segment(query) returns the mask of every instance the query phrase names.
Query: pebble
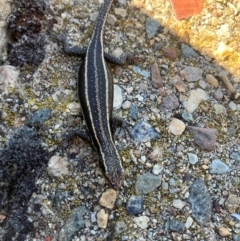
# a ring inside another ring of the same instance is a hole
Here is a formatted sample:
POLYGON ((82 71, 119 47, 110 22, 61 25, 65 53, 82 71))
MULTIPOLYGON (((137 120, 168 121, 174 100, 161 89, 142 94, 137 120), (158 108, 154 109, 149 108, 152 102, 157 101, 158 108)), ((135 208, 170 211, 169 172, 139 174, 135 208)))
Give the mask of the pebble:
POLYGON ((135 141, 142 142, 146 142, 156 140, 160 138, 159 132, 158 134, 153 127, 147 123, 141 120, 134 126, 131 132, 131 135, 134 140, 135 141))
POLYGON ((103 193, 99 201, 99 203, 100 205, 109 209, 113 209, 117 196, 117 194, 115 190, 113 189, 107 189, 106 192, 103 193))
POLYGON ((199 82, 199 86, 203 89, 206 89, 207 88, 207 84, 204 80, 200 80, 199 82))
POLYGON ((157 146, 158 147, 154 147, 153 151, 149 154, 148 158, 153 162, 158 162, 156 161, 162 160, 162 150, 161 148, 157 146))
POLYGON ((198 156, 195 154, 191 153, 187 153, 189 161, 190 164, 195 165, 198 161, 198 156))
POLYGON ((181 210, 185 205, 180 199, 174 199, 173 202, 173 207, 174 207, 181 210))
POLYGON ((186 110, 190 113, 193 113, 198 107, 201 102, 201 101, 205 101, 209 98, 208 97, 205 91, 199 88, 195 90, 191 90, 190 93, 190 95, 186 103, 185 102, 185 106, 186 110))
POLYGON ((218 230, 219 235, 223 237, 225 237, 230 235, 230 231, 226 228, 222 227, 221 226, 218 230))
POLYGON ((81 109, 80 104, 79 102, 71 102, 73 103, 69 103, 67 106, 67 111, 72 115, 79 115, 81 113, 81 109))
POLYGON ((191 216, 189 216, 186 221, 185 224, 185 228, 188 229, 192 226, 193 222, 193 218, 192 220, 191 216))
POLYGON ((177 57, 177 52, 175 48, 173 47, 167 47, 169 48, 165 48, 163 51, 163 55, 167 58, 174 61, 177 57))
POLYGON ((97 213, 97 224, 99 228, 106 229, 108 221, 108 214, 104 211, 106 210, 102 209, 97 213))
POLYGON ((150 77, 150 72, 145 70, 141 70, 141 68, 137 66, 133 65, 132 67, 134 72, 137 74, 138 74, 146 78, 146 79, 150 77))
POLYGON ((218 81, 213 75, 209 74, 207 74, 205 80, 205 81, 211 85, 212 86, 216 88, 219 86, 219 82, 218 81))
POLYGON ((128 101, 123 102, 122 107, 124 109, 129 109, 131 106, 131 101, 130 101, 126 100, 128 101))
POLYGON ((164 107, 170 110, 173 110, 178 108, 179 107, 179 103, 178 98, 174 95, 169 95, 171 96, 167 96, 163 98, 162 103, 164 107))
POLYGON ((237 211, 235 210, 239 207, 240 203, 240 197, 234 194, 230 194, 227 199, 225 203, 225 207, 228 211, 229 213, 233 213, 237 211))
POLYGON ((72 210, 71 214, 68 217, 66 221, 61 229, 59 233, 59 241, 67 241, 72 240, 74 234, 80 229, 85 227, 85 219, 84 217, 87 213, 87 211, 85 207, 84 206, 80 206, 72 210))
POLYGON ((172 134, 177 135, 181 135, 184 131, 186 127, 184 123, 185 122, 183 122, 180 120, 176 118, 173 118, 169 126, 169 130, 172 134))
POLYGON ((162 172, 163 168, 163 167, 157 164, 156 163, 153 167, 152 172, 154 175, 158 175, 162 172))
POLYGON ((216 141, 218 133, 217 130, 213 129, 197 127, 189 126, 187 128, 194 133, 194 144, 199 146, 202 149, 208 151, 212 151, 215 149, 216 141))
POLYGON ((108 14, 106 22, 107 22, 107 24, 114 26, 116 24, 117 20, 118 19, 114 16, 116 15, 108 14))
POLYGON ((182 70, 180 72, 181 77, 188 81, 189 82, 194 82, 199 80, 203 78, 202 77, 203 72, 200 68, 196 67, 188 66, 186 67, 182 70))
POLYGON ((114 10, 116 15, 118 15, 122 17, 123 18, 125 18, 127 15, 127 11, 125 9, 119 8, 115 8, 114 10))
POLYGON ((162 78, 160 74, 160 71, 156 62, 154 62, 151 66, 151 82, 153 86, 153 87, 158 88, 162 88, 163 86, 163 82, 162 78))
POLYGON ((227 114, 226 109, 223 105, 218 104, 214 104, 215 113, 218 115, 225 114, 227 114))
POLYGON ((18 77, 19 77, 20 72, 16 67, 9 65, 3 65, 5 66, 0 66, 0 90, 1 94, 6 95, 6 96, 11 92, 13 91, 17 93, 19 89, 18 77))
POLYGON ((199 54, 188 45, 184 43, 181 44, 181 48, 182 54, 186 57, 192 57, 194 58, 199 57, 199 54))
POLYGON ((175 220, 170 220, 170 224, 169 227, 171 231, 179 233, 184 233, 185 227, 183 222, 175 220))
POLYGON ((147 216, 140 216, 138 217, 134 217, 134 221, 137 225, 138 226, 142 229, 146 229, 148 226, 148 224, 150 220, 147 216))
POLYGON ((146 28, 147 38, 150 39, 154 37, 157 33, 160 26, 161 26, 158 21, 151 18, 147 18, 146 23, 146 28))
POLYGON ((230 158, 236 161, 240 161, 240 153, 238 152, 232 151, 230 155, 230 158))
POLYGON ((187 122, 189 123, 193 122, 193 118, 192 114, 187 112, 183 112, 182 114, 182 118, 187 122))
POLYGON ((218 100, 221 100, 223 97, 223 93, 221 88, 218 88, 214 93, 214 98, 218 100))
POLYGON ((177 75, 173 77, 171 81, 175 88, 180 92, 186 92, 186 88, 184 83, 181 77, 177 75))
POLYGON ((143 212, 143 201, 144 203, 143 197, 139 196, 131 196, 128 200, 126 208, 128 214, 133 215, 135 215, 143 212))
POLYGON ((197 178, 192 184, 190 187, 190 193, 188 199, 189 204, 190 202, 192 212, 192 216, 196 221, 199 225, 203 226, 204 225, 210 220, 211 216, 212 202, 207 188, 204 182, 201 178, 197 178))
POLYGON ((113 107, 117 109, 120 109, 122 105, 123 100, 122 91, 122 90, 118 85, 114 84, 114 96, 113 107))
POLYGON ((226 164, 219 159, 214 159, 210 165, 210 173, 213 174, 225 174, 230 172, 231 170, 226 164))
POLYGON ((151 192, 156 189, 156 188, 160 186, 161 182, 161 179, 152 174, 148 172, 139 176, 135 185, 136 192, 138 195, 141 194, 147 194, 151 192))
POLYGON ((129 114, 133 120, 137 120, 138 118, 138 112, 137 107, 133 104, 132 103, 129 110, 129 114))
POLYGON ((28 124, 33 125, 40 125, 44 123, 44 122, 50 118, 51 113, 49 109, 48 108, 44 108, 44 109, 39 110, 34 113, 33 113, 28 122, 28 124))
POLYGON ((229 107, 232 111, 236 111, 237 109, 237 105, 232 101, 230 101, 228 105, 229 107))
POLYGON ((117 221, 114 228, 114 235, 117 236, 121 233, 127 229, 127 226, 125 222, 121 221, 117 221))
POLYGON ((68 162, 66 157, 56 156, 52 156, 49 161, 48 164, 48 170, 52 175, 56 177, 60 177, 64 175, 68 175, 69 172, 68 167, 68 162))

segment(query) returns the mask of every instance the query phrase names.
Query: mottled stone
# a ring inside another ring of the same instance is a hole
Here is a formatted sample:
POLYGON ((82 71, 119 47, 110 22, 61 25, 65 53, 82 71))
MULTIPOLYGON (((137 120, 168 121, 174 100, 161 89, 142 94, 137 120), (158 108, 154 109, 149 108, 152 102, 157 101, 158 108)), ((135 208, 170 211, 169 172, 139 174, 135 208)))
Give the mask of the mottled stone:
POLYGON ((67 106, 67 111, 72 115, 79 115, 81 113, 81 109, 80 104, 79 102, 71 102, 73 103, 69 103, 67 106))
POLYGON ((160 138, 160 136, 155 130, 152 126, 147 123, 143 121, 139 121, 134 127, 131 132, 131 135, 135 141, 142 142, 146 142, 156 140, 160 138))
POLYGON ((156 161, 162 160, 162 149, 160 147, 156 146, 157 147, 154 147, 153 151, 149 154, 148 158, 153 162, 158 162, 156 161))
POLYGON ((137 74, 138 74, 146 78, 146 79, 150 77, 150 72, 145 70, 143 70, 138 66, 133 65, 132 67, 134 72, 137 74))
POLYGON ((99 228, 106 229, 108 221, 108 214, 104 211, 106 210, 102 209, 97 213, 97 224, 99 228))
POLYGON ((138 111, 136 106, 132 104, 131 105, 129 111, 129 115, 130 115, 132 119, 133 117, 133 120, 137 120, 138 116, 138 111))
POLYGON ((170 110, 173 110, 179 107, 179 103, 178 98, 174 95, 169 95, 171 96, 167 96, 163 98, 162 103, 164 107, 170 110))
POLYGON ((230 194, 227 199, 225 203, 225 206, 229 213, 233 213, 237 211, 235 210, 239 207, 240 203, 240 197, 236 195, 232 194, 230 194))
POLYGON ((159 185, 160 187, 161 182, 160 178, 148 172, 138 177, 135 187, 137 195, 142 194, 147 194, 151 192, 157 188, 159 185))
POLYGON ((146 22, 146 26, 147 38, 150 39, 155 36, 160 26, 159 22, 158 21, 151 18, 147 18, 146 22))
POLYGON ((144 203, 143 197, 139 196, 131 196, 128 200, 126 208, 128 214, 133 215, 135 215, 143 212, 143 201, 144 203))
POLYGON ((212 204, 210 196, 207 188, 203 180, 199 178, 197 178, 192 184, 190 187, 190 194, 188 198, 188 202, 189 202, 191 206, 192 214, 191 216, 195 219, 198 224, 202 226, 207 224, 208 221, 210 221, 212 204))
POLYGON ((114 98, 113 107, 117 109, 120 109, 123 101, 122 93, 122 89, 117 85, 114 85, 114 98))
POLYGON ((219 159, 214 159, 210 165, 210 173, 213 174, 225 174, 229 172, 230 172, 231 169, 223 162, 219 159))
POLYGON ((162 76, 161 78, 160 71, 156 62, 154 62, 151 66, 151 78, 152 78, 151 82, 153 86, 153 87, 158 88, 159 88, 163 87, 162 76))
POLYGON ((113 189, 107 189, 109 190, 105 190, 107 191, 103 193, 99 201, 99 203, 100 205, 109 209, 113 209, 117 196, 117 192, 113 189))
POLYGON ((185 227, 183 222, 175 220, 170 220, 170 224, 169 227, 171 231, 179 233, 184 233, 185 227))
POLYGON ((214 106, 213 106, 215 110, 216 115, 218 115, 225 114, 223 115, 227 114, 226 109, 223 105, 218 104, 214 104, 214 106))
POLYGON ((121 221, 117 221, 114 228, 114 235, 117 236, 123 232, 123 231, 127 229, 127 226, 125 222, 121 221))
POLYGON ((137 225, 138 226, 142 229, 146 229, 148 226, 148 224, 150 220, 147 216, 140 216, 138 217, 134 217, 134 221, 137 225))
POLYGON ((208 83, 214 87, 217 88, 219 86, 219 82, 218 81, 213 75, 209 74, 207 74, 205 79, 207 83, 208 83))
POLYGON ((167 48, 166 48, 163 50, 163 54, 165 57, 170 59, 171 60, 175 60, 177 57, 177 52, 175 48, 173 47, 169 47, 167 48))
POLYGON ((230 155, 230 158, 236 161, 240 161, 240 153, 238 152, 232 151, 230 155))
POLYGON ((213 129, 204 128, 198 127, 188 126, 187 128, 194 133, 194 144, 198 145, 201 149, 208 151, 211 151, 215 149, 215 146, 218 133, 217 130, 213 129))
POLYGON ((194 82, 199 80, 203 78, 202 77, 203 72, 200 68, 189 66, 185 67, 180 73, 181 77, 188 81, 189 82, 194 82))
POLYGON ((184 123, 185 122, 183 122, 180 120, 176 118, 173 118, 169 126, 169 130, 172 134, 177 135, 181 135, 185 129, 186 127, 184 123))
POLYGON ((44 108, 44 109, 39 110, 34 113, 33 113, 29 119, 28 124, 33 125, 41 125, 47 120, 50 118, 50 114, 51 114, 50 110, 48 108, 44 108))
POLYGON ((181 48, 182 54, 186 57, 191 57, 195 58, 199 56, 199 54, 188 45, 184 43, 181 44, 181 48))
POLYGON ((179 92, 185 92, 186 90, 185 85, 181 77, 177 75, 173 77, 171 81, 172 83, 179 92))
POLYGON ((69 172, 68 167, 68 162, 66 157, 56 156, 52 156, 49 161, 48 164, 48 170, 52 175, 56 177, 60 177, 64 175, 68 175, 69 172))

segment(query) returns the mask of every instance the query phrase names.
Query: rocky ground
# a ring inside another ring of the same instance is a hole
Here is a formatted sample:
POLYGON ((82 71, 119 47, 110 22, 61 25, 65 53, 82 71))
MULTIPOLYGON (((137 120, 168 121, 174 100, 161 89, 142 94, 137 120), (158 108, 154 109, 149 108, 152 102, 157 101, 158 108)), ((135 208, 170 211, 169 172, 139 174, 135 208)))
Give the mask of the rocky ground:
POLYGON ((11 3, 1 0, 0 45, 1 50, 0 83, 0 141, 1 145, 0 154, 0 240, 54 241, 149 240, 188 240, 195 241, 240 240, 240 192, 239 188, 240 166, 240 135, 239 122, 240 114, 239 43, 240 5, 237 0, 225 1, 207 0, 202 14, 180 21, 175 20, 168 1, 162 0, 137 1, 117 0, 113 2, 104 32, 105 51, 117 56, 126 53, 132 55, 132 61, 122 66, 111 66, 114 78, 114 116, 124 119, 125 129, 118 129, 115 135, 115 142, 121 156, 126 176, 122 188, 117 192, 110 188, 99 165, 97 154, 89 143, 77 138, 69 142, 67 146, 63 145, 64 135, 78 128, 85 130, 86 126, 81 114, 76 91, 77 75, 81 57, 64 55, 63 47, 55 36, 64 35, 70 45, 87 46, 99 9, 100 1, 66 1, 52 0, 48 1, 22 0, 11 3))

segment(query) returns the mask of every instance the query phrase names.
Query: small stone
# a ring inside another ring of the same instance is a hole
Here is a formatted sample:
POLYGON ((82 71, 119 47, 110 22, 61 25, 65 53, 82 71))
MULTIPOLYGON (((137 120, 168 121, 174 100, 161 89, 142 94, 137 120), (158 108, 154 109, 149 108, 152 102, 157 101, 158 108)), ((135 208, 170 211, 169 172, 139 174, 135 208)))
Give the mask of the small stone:
POLYGON ((117 109, 120 109, 122 105, 123 99, 122 94, 122 90, 118 85, 114 85, 114 100, 113 107, 117 109))
POLYGON ((163 50, 163 54, 165 57, 170 59, 171 60, 175 60, 177 57, 177 52, 175 48, 173 47, 169 47, 167 48, 166 48, 163 50))
POLYGON ((171 231, 179 233, 184 233, 185 227, 183 222, 175 220, 170 220, 170 224, 169 227, 171 231))
POLYGON ((176 88, 179 92, 185 92, 186 90, 185 85, 181 77, 177 75, 173 77, 171 81, 172 83, 176 88))
POLYGON ((138 116, 138 112, 137 107, 133 104, 132 103, 129 110, 129 114, 133 120, 137 120, 138 116))
POLYGON ((232 153, 231 151, 230 158, 236 161, 240 161, 240 153, 238 152, 233 151, 232 153))
POLYGON ((163 168, 163 167, 157 164, 156 163, 153 167, 152 172, 154 175, 158 175, 162 172, 163 168))
POLYGON ((173 207, 174 207, 181 210, 185 205, 180 199, 174 199, 173 202, 173 207))
POLYGON ((188 45, 184 43, 181 44, 181 48, 182 54, 186 57, 191 57, 195 58, 199 56, 199 54, 188 45))
POLYGON ((125 9, 119 8, 115 8, 114 10, 116 15, 118 15, 122 17, 123 18, 125 18, 127 15, 127 11, 125 9))
POLYGON ((203 101, 204 101, 208 99, 208 97, 205 91, 199 88, 195 90, 191 90, 190 93, 190 95, 185 105, 186 110, 190 113, 193 113, 198 107, 202 100, 203 101))
POLYGON ((137 217, 134 217, 134 221, 137 225, 138 226, 142 229, 146 229, 148 226, 149 221, 150 221, 148 217, 146 216, 141 216, 137 217))
POLYGON ((104 211, 106 210, 102 209, 97 213, 97 224, 99 228, 106 229, 108 221, 108 214, 104 211))
POLYGON ((146 22, 146 26, 147 38, 149 39, 153 38, 156 34, 160 26, 160 25, 158 21, 151 18, 147 18, 146 22))
POLYGON ((33 113, 28 122, 31 125, 40 125, 44 123, 44 122, 50 118, 50 114, 51 114, 50 110, 48 108, 44 108, 44 109, 39 110, 34 113, 33 113))
POLYGON ((150 72, 145 70, 143 70, 139 67, 134 65, 132 67, 134 72, 137 74, 138 74, 146 78, 146 79, 150 77, 150 72))
POLYGON ((180 73, 181 77, 183 78, 189 82, 194 82, 199 80, 203 78, 202 77, 203 72, 200 68, 189 66, 187 67, 185 67, 180 73))
POLYGON ((226 109, 223 105, 218 104, 214 104, 214 107, 216 115, 227 114, 226 109))
POLYGON ((207 74, 205 80, 205 81, 211 85, 216 88, 219 86, 219 82, 218 81, 213 75, 209 74, 207 74))
POLYGON ((158 162, 156 161, 162 160, 162 149, 159 147, 155 147, 148 157, 152 162, 158 162))
POLYGON ((190 164, 194 165, 198 162, 198 158, 196 154, 191 153, 187 153, 189 161, 190 164))
POLYGON ((131 106, 131 102, 127 100, 128 101, 123 102, 122 107, 124 109, 129 109, 131 106))
POLYGON ((189 229, 192 225, 193 223, 193 219, 189 216, 186 221, 185 226, 186 229, 189 229))
POLYGON ((218 230, 219 235, 223 237, 229 236, 230 235, 230 231, 227 229, 223 227, 220 227, 218 230))
POLYGON ((236 111, 237 110, 237 106, 233 101, 229 102, 228 107, 229 105, 229 107, 232 111, 236 111))
POLYGON ((113 189, 107 189, 109 190, 105 190, 107 191, 103 193, 99 201, 99 203, 100 205, 109 209, 113 209, 117 196, 117 194, 115 190, 113 189))
POLYGON ((221 100, 223 97, 223 93, 221 88, 218 88, 214 93, 214 98, 218 99, 216 100, 221 100))
POLYGON ((188 126, 187 128, 194 133, 194 144, 198 145, 201 149, 208 151, 211 151, 215 149, 215 146, 218 133, 217 130, 213 129, 204 128, 198 127, 188 126))
POLYGON ((214 159, 210 165, 210 173, 213 174, 225 174, 231 171, 231 169, 223 162, 219 159, 214 159))
POLYGON ((156 140, 160 138, 160 136, 155 130, 152 126, 147 123, 143 121, 139 121, 134 127, 131 132, 131 135, 135 141, 144 142, 146 142, 156 140))
POLYGON ((170 110, 173 110, 178 108, 179 107, 179 103, 178 98, 174 95, 169 95, 171 96, 167 96, 163 98, 162 103, 164 107, 170 110))
POLYGON ((200 80, 199 82, 199 86, 203 89, 206 89, 207 88, 207 84, 204 80, 200 80))
POLYGON ((153 87, 158 88, 159 88, 163 87, 162 76, 161 78, 160 71, 156 62, 154 62, 151 66, 151 72, 152 82, 151 82, 153 86, 153 87))
POLYGON ((68 167, 68 162, 66 157, 56 156, 52 156, 49 161, 48 164, 48 170, 52 175, 56 177, 60 177, 64 175, 68 175, 69 172, 68 167))
POLYGON ((225 206, 229 213, 235 213, 237 208, 239 207, 240 203, 240 197, 236 195, 232 194, 230 194, 227 199, 225 203, 225 206))
POLYGON ((116 24, 117 20, 118 19, 114 16, 116 15, 108 14, 106 22, 107 22, 107 24, 114 26, 116 24))
POLYGON ((114 235, 117 236, 125 230, 126 230, 127 226, 125 222, 121 221, 117 221, 114 228, 114 235))
POLYGON ((182 112, 182 117, 185 121, 189 123, 193 122, 193 117, 191 113, 185 112, 183 114, 182 112))
POLYGON ((142 197, 140 196, 131 196, 128 201, 127 203, 126 210, 127 208, 127 213, 131 215, 135 215, 143 212, 143 201, 144 201, 142 197))
POLYGON ((147 194, 151 192, 157 188, 161 183, 161 179, 158 177, 148 172, 144 174, 139 176, 135 185, 136 192, 138 195, 141 194, 147 194))
POLYGON ((81 109, 80 104, 79 102, 73 102, 67 105, 67 111, 72 115, 79 115, 81 113, 81 109))
POLYGON ((186 127, 184 123, 185 122, 183 122, 180 120, 176 118, 173 118, 169 126, 169 130, 172 134, 177 135, 181 135, 185 129, 186 127))

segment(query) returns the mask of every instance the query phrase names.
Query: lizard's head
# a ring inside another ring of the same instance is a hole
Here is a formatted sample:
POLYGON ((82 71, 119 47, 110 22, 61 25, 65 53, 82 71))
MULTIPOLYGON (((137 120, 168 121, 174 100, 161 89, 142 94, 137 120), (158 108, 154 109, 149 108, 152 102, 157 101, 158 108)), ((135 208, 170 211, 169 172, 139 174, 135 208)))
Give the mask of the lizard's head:
POLYGON ((124 178, 124 172, 122 167, 120 164, 118 165, 111 166, 106 169, 105 175, 106 177, 110 182, 112 186, 115 190, 118 190, 122 185, 124 178))

